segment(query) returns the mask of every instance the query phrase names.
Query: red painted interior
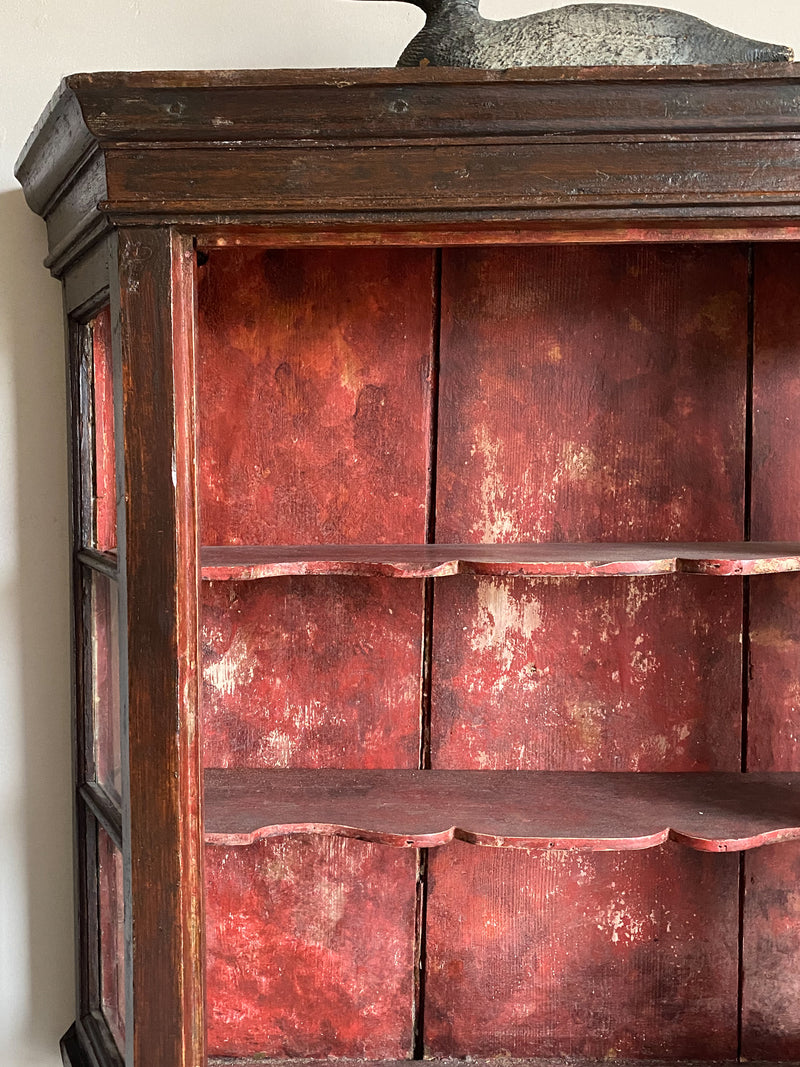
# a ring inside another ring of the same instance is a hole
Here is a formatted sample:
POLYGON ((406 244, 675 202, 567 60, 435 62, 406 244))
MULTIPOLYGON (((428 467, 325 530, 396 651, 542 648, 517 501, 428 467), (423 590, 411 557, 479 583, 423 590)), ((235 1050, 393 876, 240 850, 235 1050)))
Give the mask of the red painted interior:
MULTIPOLYGON (((208 545, 425 541, 431 389, 433 252, 399 249, 212 252, 200 278, 198 372, 202 536, 208 545)), ((414 856, 388 856, 376 846, 313 839, 262 845, 243 853, 207 848, 208 1034, 210 1054, 327 1055, 405 1058, 412 1050, 416 869, 414 856)), ((290 577, 268 582, 203 583, 203 755, 207 767, 418 767, 421 668, 423 584, 320 577, 290 577)))
MULTIPOLYGON (((798 491, 798 444, 800 437, 800 303, 797 278, 800 267, 800 249, 793 245, 786 247, 757 246, 753 259, 754 297, 752 517, 752 537, 781 537, 785 531, 800 529, 800 495, 798 491)), ((749 1059, 800 1059, 800 974, 796 963, 800 947, 800 845, 781 846, 773 855, 746 858, 744 868, 742 1055, 749 1059)), ((748 586, 749 646, 747 769, 754 771, 800 770, 800 585, 783 576, 771 576, 762 584, 753 580, 748 586)))
MULTIPOLYGON (((442 252, 440 290, 434 252, 421 249, 210 250, 200 274, 198 357, 201 531, 208 547, 423 544, 429 527, 429 457, 436 432, 435 539, 439 544, 785 540, 797 537, 795 397, 800 388, 791 338, 800 337, 792 251, 757 248, 752 266, 745 245, 630 245, 447 248, 442 252), (755 282, 752 529, 747 521, 750 278, 755 282), (440 307, 439 416, 432 418, 431 386, 440 307)), ((291 572, 267 578, 246 570, 217 574, 203 586, 203 742, 206 767, 414 768, 421 748, 434 769, 740 771, 743 745, 743 620, 753 619, 747 744, 750 769, 799 770, 783 737, 797 705, 796 577, 787 575, 716 581, 692 573, 598 579, 459 574, 433 585, 430 745, 420 731, 424 617, 422 574, 401 582, 374 574, 291 572)), ((737 1057, 740 871, 736 857, 699 855, 670 844, 634 855, 513 852, 454 843, 430 852, 420 1048, 433 1056, 737 1057)), ((208 1023, 211 1055, 409 1057, 413 1044, 416 863, 412 852, 336 838, 283 838, 240 847, 207 846, 208 1023)), ((800 993, 792 966, 800 922, 800 895, 792 904, 797 845, 778 845, 746 860, 742 1039, 749 1056, 797 1057, 800 993)))
POLYGON ((96 547, 101 550, 111 550, 116 548, 116 491, 114 414, 112 370, 111 319, 110 307, 106 306, 92 321, 92 375, 94 446, 94 518, 96 547))

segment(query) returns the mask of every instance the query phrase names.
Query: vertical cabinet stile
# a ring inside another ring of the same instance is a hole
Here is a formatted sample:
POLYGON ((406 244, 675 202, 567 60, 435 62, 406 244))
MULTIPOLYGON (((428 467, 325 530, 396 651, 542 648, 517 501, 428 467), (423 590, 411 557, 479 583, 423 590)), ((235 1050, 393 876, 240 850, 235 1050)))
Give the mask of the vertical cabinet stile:
POLYGON ((197 568, 194 477, 193 250, 191 242, 166 228, 119 231, 119 297, 124 420, 126 506, 126 569, 129 657, 129 718, 132 965, 136 976, 129 1053, 134 1063, 200 1067, 204 1062, 202 1015, 202 933, 199 918, 202 880, 201 821, 197 735, 197 568))

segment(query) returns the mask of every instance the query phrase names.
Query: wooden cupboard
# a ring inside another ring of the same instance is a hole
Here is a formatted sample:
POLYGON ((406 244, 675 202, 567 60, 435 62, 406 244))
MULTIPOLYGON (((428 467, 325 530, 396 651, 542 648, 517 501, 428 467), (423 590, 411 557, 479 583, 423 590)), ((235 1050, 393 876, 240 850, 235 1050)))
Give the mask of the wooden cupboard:
POLYGON ((800 227, 800 74, 793 64, 755 68, 474 71, 302 71, 75 75, 64 82, 17 164, 30 206, 47 219, 51 270, 63 279, 68 336, 75 605, 75 767, 78 1019, 61 1044, 70 1067, 242 1067, 269 1059, 797 1060, 800 1056, 800 724, 800 227))

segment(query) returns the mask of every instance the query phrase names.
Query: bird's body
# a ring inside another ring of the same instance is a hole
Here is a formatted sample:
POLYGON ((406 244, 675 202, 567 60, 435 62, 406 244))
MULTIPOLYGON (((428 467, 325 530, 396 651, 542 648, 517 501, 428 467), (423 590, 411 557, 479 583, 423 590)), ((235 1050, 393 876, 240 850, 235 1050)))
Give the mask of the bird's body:
POLYGON ((689 15, 662 8, 622 4, 576 4, 501 21, 486 20, 479 12, 479 0, 408 0, 426 12, 426 25, 402 53, 398 66, 453 66, 489 69, 537 66, 572 66, 662 64, 725 64, 791 61, 792 49, 742 37, 689 15))

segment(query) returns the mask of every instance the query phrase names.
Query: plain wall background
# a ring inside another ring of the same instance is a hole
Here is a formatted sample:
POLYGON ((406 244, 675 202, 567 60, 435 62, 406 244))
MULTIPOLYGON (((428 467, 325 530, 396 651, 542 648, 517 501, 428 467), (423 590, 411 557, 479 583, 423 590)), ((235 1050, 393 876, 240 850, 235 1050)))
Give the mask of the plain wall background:
MULTIPOLYGON (((79 71, 162 69, 391 66, 424 19, 421 12, 408 4, 383 0, 194 0, 190 3, 149 0, 4 0, 0 5, 0 382, 0 1066, 59 1067, 58 1038, 73 1018, 73 955, 70 746, 68 554, 64 364, 60 287, 40 266, 46 253, 44 223, 30 212, 12 175, 14 160, 62 76, 79 71)), ((800 11, 795 0, 769 0, 761 5, 741 0, 674 0, 670 4, 745 35, 792 45, 800 59, 800 11)), ((487 17, 509 17, 554 5, 533 0, 483 0, 482 11, 487 17)))

